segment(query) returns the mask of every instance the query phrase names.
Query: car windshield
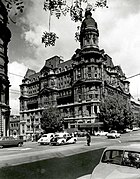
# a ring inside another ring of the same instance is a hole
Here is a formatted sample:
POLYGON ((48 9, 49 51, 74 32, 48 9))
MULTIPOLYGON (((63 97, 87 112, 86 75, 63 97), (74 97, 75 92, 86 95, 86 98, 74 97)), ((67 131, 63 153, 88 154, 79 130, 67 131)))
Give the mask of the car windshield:
POLYGON ((43 134, 45 135, 42 135, 42 137, 47 137, 47 134, 43 134))
POLYGON ((129 151, 117 150, 107 150, 103 155, 101 162, 104 163, 108 163, 115 164, 119 165, 132 167, 139 168, 140 168, 140 153, 138 152, 129 151))

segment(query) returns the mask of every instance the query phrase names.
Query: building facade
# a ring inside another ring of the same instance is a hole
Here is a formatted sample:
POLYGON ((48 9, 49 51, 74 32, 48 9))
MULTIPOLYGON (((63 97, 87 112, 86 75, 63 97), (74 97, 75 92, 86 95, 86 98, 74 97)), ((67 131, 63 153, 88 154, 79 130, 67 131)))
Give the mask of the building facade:
POLYGON ((20 135, 20 115, 10 115, 10 136, 14 136, 15 137, 20 135))
POLYGON ((139 100, 137 101, 133 99, 131 101, 131 106, 133 113, 134 116, 133 127, 140 127, 140 101, 139 100))
POLYGON ((7 47, 11 37, 11 33, 7 26, 8 19, 7 16, 8 16, 7 11, 5 7, 1 1, 1 0, 0 1, 0 136, 8 136, 9 134, 9 118, 10 114, 9 99, 9 89, 10 85, 7 73, 8 73, 8 64, 7 47))
POLYGON ((114 66, 112 59, 109 55, 105 54, 104 50, 100 50, 98 43, 99 33, 98 29, 97 24, 93 18, 90 11, 86 11, 85 18, 82 23, 80 33, 80 49, 77 49, 71 59, 64 62, 60 57, 56 56, 46 60, 45 64, 41 70, 37 74, 34 70, 28 69, 20 87, 21 94, 20 99, 20 124, 21 134, 26 134, 41 130, 40 121, 41 116, 43 109, 52 106, 57 106, 64 120, 64 129, 71 129, 75 130, 80 129, 89 129, 93 130, 102 127, 103 123, 99 121, 98 116, 100 112, 99 108, 101 100, 109 95, 117 94, 119 98, 120 97, 124 99, 129 105, 130 103, 129 83, 126 79, 125 75, 122 70, 120 66, 114 66))

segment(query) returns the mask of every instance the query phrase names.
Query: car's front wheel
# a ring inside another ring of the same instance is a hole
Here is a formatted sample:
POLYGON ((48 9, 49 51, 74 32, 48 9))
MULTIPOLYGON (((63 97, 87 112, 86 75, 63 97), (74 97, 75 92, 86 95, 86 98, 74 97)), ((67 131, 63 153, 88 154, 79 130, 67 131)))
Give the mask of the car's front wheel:
POLYGON ((61 144, 65 144, 65 143, 64 139, 61 143, 61 144))
POLYGON ((22 143, 18 143, 18 147, 22 147, 23 144, 22 143))
POLYGON ((76 139, 75 138, 73 144, 77 143, 76 142, 76 139))

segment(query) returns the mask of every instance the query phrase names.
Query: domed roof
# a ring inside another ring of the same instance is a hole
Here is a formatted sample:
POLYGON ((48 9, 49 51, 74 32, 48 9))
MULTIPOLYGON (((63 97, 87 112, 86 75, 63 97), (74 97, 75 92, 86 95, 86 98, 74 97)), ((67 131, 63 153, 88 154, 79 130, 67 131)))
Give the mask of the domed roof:
POLYGON ((92 14, 90 11, 86 11, 85 14, 85 18, 82 23, 81 27, 81 31, 85 30, 86 29, 97 29, 97 24, 93 18, 92 17, 91 18, 92 14))

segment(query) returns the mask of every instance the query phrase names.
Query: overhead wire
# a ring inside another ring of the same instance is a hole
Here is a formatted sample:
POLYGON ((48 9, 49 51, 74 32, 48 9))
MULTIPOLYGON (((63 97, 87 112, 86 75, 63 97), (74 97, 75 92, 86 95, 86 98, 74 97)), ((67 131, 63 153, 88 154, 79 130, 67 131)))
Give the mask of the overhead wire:
MULTIPOLYGON (((20 94, 20 90, 9 89, 9 93, 18 94, 20 94)), ((24 76, 17 74, 9 72, 8 71, 9 74, 23 78, 24 78, 24 76)))

